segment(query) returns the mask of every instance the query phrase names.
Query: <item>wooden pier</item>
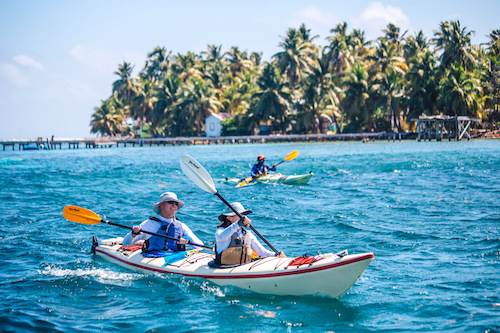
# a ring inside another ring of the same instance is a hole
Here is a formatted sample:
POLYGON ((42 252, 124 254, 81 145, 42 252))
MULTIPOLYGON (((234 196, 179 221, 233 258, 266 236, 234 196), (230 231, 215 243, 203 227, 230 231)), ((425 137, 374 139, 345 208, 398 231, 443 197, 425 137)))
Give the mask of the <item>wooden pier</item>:
POLYGON ((68 149, 91 148, 128 147, 189 145, 206 144, 235 144, 258 143, 312 142, 345 141, 361 141, 386 140, 393 141, 411 138, 415 139, 416 135, 413 133, 357 133, 341 134, 281 135, 249 136, 205 137, 187 137, 165 138, 99 138, 48 140, 16 140, 0 141, 3 146, 4 151, 8 148, 23 150, 43 149, 47 150, 68 148, 68 149))
POLYGON ((438 116, 420 116, 417 121, 418 141, 435 139, 440 142, 444 138, 450 140, 454 139, 458 141, 462 140, 464 137, 470 140, 470 131, 472 122, 481 122, 481 119, 473 118, 462 116, 451 117, 451 116, 440 115, 438 116))

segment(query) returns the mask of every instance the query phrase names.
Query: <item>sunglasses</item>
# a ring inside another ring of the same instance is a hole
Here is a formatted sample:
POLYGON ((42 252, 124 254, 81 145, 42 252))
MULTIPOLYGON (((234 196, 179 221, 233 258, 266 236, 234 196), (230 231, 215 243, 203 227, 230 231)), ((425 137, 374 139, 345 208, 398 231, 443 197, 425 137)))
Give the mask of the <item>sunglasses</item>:
POLYGON ((265 159, 261 159, 258 161, 263 162, 265 161, 265 159))
POLYGON ((174 201, 166 201, 166 203, 170 204, 174 204, 178 206, 179 205, 178 202, 174 201))

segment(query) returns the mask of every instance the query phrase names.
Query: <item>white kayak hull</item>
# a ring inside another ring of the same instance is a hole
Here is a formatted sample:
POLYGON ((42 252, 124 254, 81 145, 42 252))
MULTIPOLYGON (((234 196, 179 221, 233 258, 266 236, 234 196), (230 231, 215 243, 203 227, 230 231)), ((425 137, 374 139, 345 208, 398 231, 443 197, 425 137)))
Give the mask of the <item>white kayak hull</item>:
MULTIPOLYGON (((283 175, 279 173, 275 174, 270 174, 258 177, 247 184, 258 183, 281 183, 291 185, 302 185, 307 184, 314 174, 311 171, 310 173, 298 175, 283 175)), ((239 178, 230 178, 226 180, 229 182, 239 183, 243 181, 239 178)), ((243 182, 247 182, 244 179, 243 182)))
POLYGON ((103 258, 119 265, 139 272, 148 273, 176 274, 192 278, 204 278, 220 286, 233 286, 263 294, 300 296, 305 295, 322 295, 335 298, 340 296, 353 286, 374 258, 373 253, 340 256, 332 255, 311 264, 296 266, 287 265, 295 258, 282 258, 274 257, 259 259, 248 264, 230 268, 215 268, 208 265, 214 258, 213 254, 202 252, 192 252, 174 262, 166 263, 166 258, 147 258, 142 255, 142 251, 129 252, 120 250, 121 245, 103 245, 95 246, 95 254, 103 258))

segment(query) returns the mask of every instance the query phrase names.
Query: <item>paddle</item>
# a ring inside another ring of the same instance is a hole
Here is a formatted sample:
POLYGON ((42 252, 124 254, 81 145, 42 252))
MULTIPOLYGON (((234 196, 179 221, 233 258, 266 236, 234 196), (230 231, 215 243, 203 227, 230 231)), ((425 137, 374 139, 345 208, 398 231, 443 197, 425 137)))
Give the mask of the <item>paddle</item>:
MULTIPOLYGON (((188 155, 183 155, 180 160, 180 165, 182 170, 188 178, 204 191, 211 193, 217 196, 227 206, 241 219, 244 217, 230 205, 220 194, 216 189, 212 178, 206 170, 197 160, 192 157, 188 155)), ((280 253, 250 224, 250 229, 259 237, 277 254, 280 253)))
POLYGON ((297 150, 295 150, 293 151, 285 157, 286 158, 277 164, 275 165, 277 166, 282 163, 286 161, 290 161, 296 158, 298 155, 299 154, 297 150))
MULTIPOLYGON (((66 205, 63 210, 63 215, 66 219, 70 221, 79 223, 92 225, 101 223, 104 223, 132 230, 132 227, 119 224, 105 220, 101 219, 97 214, 87 209, 78 206, 66 205)), ((176 238, 167 236, 155 233, 154 232, 142 231, 144 233, 164 238, 171 240, 179 240, 176 238)), ((213 248, 188 241, 188 244, 195 246, 213 250, 213 248)))
MULTIPOLYGON (((286 161, 290 161, 294 159, 298 156, 298 151, 296 150, 294 150, 286 156, 284 160, 283 160, 277 164, 276 163, 276 167, 280 164, 286 161)), ((249 177, 248 177, 243 181, 236 185, 235 188, 243 187, 249 185, 249 183, 255 179, 251 176, 249 177)), ((260 177, 261 176, 254 178, 256 179, 260 177)))

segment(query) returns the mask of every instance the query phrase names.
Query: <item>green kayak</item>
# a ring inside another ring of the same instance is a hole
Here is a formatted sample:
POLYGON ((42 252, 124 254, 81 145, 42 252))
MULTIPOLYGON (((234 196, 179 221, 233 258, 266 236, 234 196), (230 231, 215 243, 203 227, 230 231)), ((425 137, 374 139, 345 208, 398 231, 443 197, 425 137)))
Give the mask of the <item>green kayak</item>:
POLYGON ((258 177, 255 180, 250 177, 242 179, 240 178, 228 178, 226 181, 236 183, 238 184, 234 187, 242 187, 259 183, 281 183, 291 185, 300 185, 307 184, 314 174, 311 171, 310 173, 299 175, 283 175, 279 173, 273 174, 269 174, 258 177))

